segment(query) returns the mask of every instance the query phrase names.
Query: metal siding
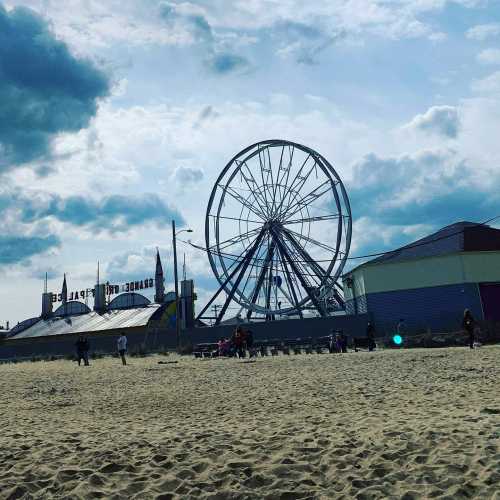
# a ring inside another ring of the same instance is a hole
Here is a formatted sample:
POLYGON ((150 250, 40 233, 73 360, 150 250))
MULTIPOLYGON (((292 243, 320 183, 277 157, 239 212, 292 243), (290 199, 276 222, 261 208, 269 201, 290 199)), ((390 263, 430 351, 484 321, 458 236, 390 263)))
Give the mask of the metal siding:
POLYGON ((355 301, 354 299, 348 301, 345 303, 346 309, 346 314, 350 315, 359 314, 364 314, 368 313, 366 296, 362 295, 364 296, 357 297, 355 301))
POLYGON ((363 269, 364 273, 364 285, 367 294, 374 293, 417 288, 435 287, 445 285, 455 285, 465 282, 464 269, 459 254, 440 257, 434 257, 399 263, 380 264, 375 266, 368 266, 363 269))
POLYGON ((387 292, 367 294, 368 311, 372 316, 379 333, 391 334, 394 330, 400 318, 404 318, 408 331, 425 331, 429 328, 433 331, 451 331, 460 329, 464 309, 469 308, 476 319, 482 319, 482 312, 479 294, 475 284, 461 284, 387 292))
POLYGON ((486 320, 497 322, 500 322, 500 283, 481 283, 479 286, 480 294, 483 307, 484 316, 486 320))
POLYGON ((471 283, 492 282, 496 282, 500 281, 500 252, 496 251, 491 252, 482 252, 466 253, 462 254, 463 265, 466 279, 464 281, 471 283))

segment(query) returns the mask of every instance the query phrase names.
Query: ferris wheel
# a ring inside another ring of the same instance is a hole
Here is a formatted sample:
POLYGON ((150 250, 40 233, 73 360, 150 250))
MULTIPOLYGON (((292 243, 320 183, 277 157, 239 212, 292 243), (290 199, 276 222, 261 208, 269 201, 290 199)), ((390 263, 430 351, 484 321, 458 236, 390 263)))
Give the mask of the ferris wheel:
POLYGON ((212 190, 207 208, 205 226, 206 249, 211 268, 221 287, 199 314, 200 319, 221 292, 225 292, 226 298, 215 324, 220 322, 231 302, 235 301, 245 310, 247 319, 253 316, 272 320, 279 316, 303 316, 303 311, 312 309, 322 316, 326 316, 343 305, 337 282, 345 265, 351 243, 352 221, 349 200, 341 179, 330 163, 320 154, 308 147, 285 140, 266 140, 248 147, 231 159, 219 176, 212 190))

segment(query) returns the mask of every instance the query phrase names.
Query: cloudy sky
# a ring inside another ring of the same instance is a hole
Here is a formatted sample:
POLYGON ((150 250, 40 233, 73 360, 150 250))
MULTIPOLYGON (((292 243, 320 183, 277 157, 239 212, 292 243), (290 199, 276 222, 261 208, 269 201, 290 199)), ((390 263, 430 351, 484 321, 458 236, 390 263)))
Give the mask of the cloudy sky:
MULTIPOLYGON (((70 290, 94 285, 97 259, 104 278, 116 282, 154 273, 154 248, 160 247, 167 272, 167 288, 172 287, 170 219, 194 230, 191 240, 203 244, 204 216, 210 189, 227 160, 249 144, 268 138, 283 138, 308 145, 327 157, 345 181, 351 201, 354 221, 352 255, 393 248, 457 220, 481 221, 500 214, 500 0, 491 0, 194 0, 190 2, 150 0, 9 0, 0 2, 0 322, 15 322, 39 314, 43 275, 49 272, 49 289, 57 290, 66 271, 70 290)), ((179 254, 186 253, 188 275, 195 277, 202 302, 213 284, 204 255, 180 243, 179 254)))

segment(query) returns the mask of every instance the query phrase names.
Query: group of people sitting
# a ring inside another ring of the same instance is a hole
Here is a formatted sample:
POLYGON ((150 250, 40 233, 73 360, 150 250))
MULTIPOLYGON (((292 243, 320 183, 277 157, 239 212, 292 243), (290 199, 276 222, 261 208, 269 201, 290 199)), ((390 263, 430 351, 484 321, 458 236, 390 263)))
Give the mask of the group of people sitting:
POLYGON ((232 338, 221 338, 218 342, 218 355, 224 357, 231 357, 236 356, 242 358, 246 357, 246 351, 252 352, 253 346, 253 334, 251 330, 244 330, 242 327, 238 326, 231 337, 232 338))
POLYGON ((330 353, 347 353, 348 337, 344 332, 340 331, 334 331, 329 337, 329 341, 328 348, 330 353))

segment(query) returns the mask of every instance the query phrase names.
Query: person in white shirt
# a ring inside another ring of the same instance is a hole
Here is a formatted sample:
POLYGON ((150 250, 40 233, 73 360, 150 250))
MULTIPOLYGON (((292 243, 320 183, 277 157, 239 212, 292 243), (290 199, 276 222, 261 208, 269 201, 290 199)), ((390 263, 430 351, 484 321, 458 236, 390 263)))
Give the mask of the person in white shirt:
POLYGON ((123 366, 124 365, 128 364, 126 362, 125 355, 127 348, 127 337, 123 334, 125 333, 121 333, 120 336, 117 341, 117 346, 122 362, 123 366))

